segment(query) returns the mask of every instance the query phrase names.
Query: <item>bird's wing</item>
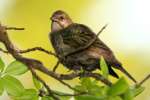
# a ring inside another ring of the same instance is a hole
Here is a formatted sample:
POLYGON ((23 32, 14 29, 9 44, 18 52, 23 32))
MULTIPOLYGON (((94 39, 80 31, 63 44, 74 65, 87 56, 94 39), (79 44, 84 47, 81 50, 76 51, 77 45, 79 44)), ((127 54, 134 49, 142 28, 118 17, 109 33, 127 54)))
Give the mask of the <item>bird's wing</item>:
POLYGON ((89 32, 88 31, 86 28, 78 24, 74 24, 72 25, 71 25, 67 28, 63 30, 62 31, 62 35, 64 44, 66 44, 72 47, 73 48, 77 48, 85 45, 90 41, 93 36, 94 38, 93 34, 92 34, 89 32))
POLYGON ((51 41, 53 47, 57 55, 62 56, 66 55, 64 54, 70 51, 71 50, 73 49, 68 45, 64 44, 63 39, 60 32, 53 32, 49 34, 49 37, 51 41))
MULTIPOLYGON (((69 47, 70 45, 70 48, 76 49, 86 45, 97 35, 86 26, 81 24, 74 24, 72 25, 67 28, 61 31, 63 32, 61 33, 63 40, 64 44, 68 45, 69 47)), ((96 40, 88 50, 87 48, 87 53, 90 57, 101 58, 99 57, 104 56, 105 60, 106 60, 110 63, 118 63, 118 62, 110 48, 98 38, 96 40), (89 55, 88 53, 90 52, 91 54, 89 55), (92 49, 92 50, 90 49, 91 47, 92 49)))
MULTIPOLYGON (((63 30, 62 31, 61 36, 62 34, 64 44, 68 45, 73 48, 75 48, 73 49, 79 48, 88 44, 96 35, 95 33, 86 26, 81 24, 75 24, 71 25, 67 28, 63 30)), ((97 39, 93 44, 93 46, 100 47, 98 48, 104 49, 108 51, 112 51, 99 39, 97 39)))
POLYGON ((62 40, 61 36, 57 33, 55 32, 51 32, 49 35, 49 37, 51 41, 53 47, 56 53, 56 54, 60 54, 62 51, 62 40))

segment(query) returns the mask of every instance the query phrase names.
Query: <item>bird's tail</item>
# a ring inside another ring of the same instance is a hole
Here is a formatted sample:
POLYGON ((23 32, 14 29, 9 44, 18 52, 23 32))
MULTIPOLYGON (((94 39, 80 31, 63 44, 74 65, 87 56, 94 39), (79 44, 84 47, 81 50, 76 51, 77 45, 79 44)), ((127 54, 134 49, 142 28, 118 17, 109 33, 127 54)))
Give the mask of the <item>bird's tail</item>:
POLYGON ((109 74, 116 78, 119 78, 118 74, 113 70, 111 66, 109 67, 108 65, 109 70, 109 74))
POLYGON ((120 65, 116 68, 118 69, 122 72, 128 77, 135 83, 136 83, 138 82, 134 79, 136 78, 133 78, 131 74, 130 74, 120 65))

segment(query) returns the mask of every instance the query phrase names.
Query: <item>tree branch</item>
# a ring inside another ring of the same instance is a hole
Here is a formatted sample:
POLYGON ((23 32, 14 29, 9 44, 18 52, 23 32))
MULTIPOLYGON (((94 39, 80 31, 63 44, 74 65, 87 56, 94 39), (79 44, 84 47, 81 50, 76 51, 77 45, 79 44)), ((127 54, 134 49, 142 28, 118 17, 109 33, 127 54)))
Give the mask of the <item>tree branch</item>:
MULTIPOLYGON (((4 50, 0 48, 0 51, 11 54, 15 59, 25 64, 31 72, 33 76, 43 84, 47 90, 50 96, 55 100, 61 100, 55 95, 62 96, 76 96, 84 94, 84 93, 78 90, 77 90, 68 84, 63 81, 64 80, 70 80, 79 77, 91 77, 109 86, 113 85, 112 84, 111 82, 100 74, 96 73, 89 72, 81 73, 73 73, 75 72, 68 74, 59 74, 55 72, 56 69, 59 63, 59 60, 57 63, 52 72, 51 70, 50 70, 45 67, 42 62, 41 62, 37 60, 24 57, 21 55, 19 54, 24 53, 25 53, 38 50, 46 53, 50 55, 52 55, 58 58, 58 56, 50 51, 44 49, 40 47, 31 48, 26 50, 19 50, 19 53, 18 51, 10 40, 9 38, 6 30, 24 30, 24 28, 9 27, 1 26, 1 23, 0 26, 0 42, 1 42, 5 45, 6 49, 7 50, 4 50), (79 94, 59 94, 51 89, 45 82, 44 80, 37 75, 35 70, 36 70, 40 71, 49 76, 52 77, 57 80, 64 85, 73 90, 79 92, 79 94)), ((98 33, 88 44, 83 47, 79 48, 74 51, 68 54, 64 56, 68 56, 86 49, 92 45, 96 40, 100 33, 104 32, 103 31, 107 26, 106 24, 98 33)), ((150 78, 150 73, 148 76, 144 78, 140 83, 139 81, 139 85, 141 85, 147 80, 150 78)))
POLYGON ((58 67, 60 63, 59 59, 53 69, 53 72, 55 72, 58 67))
POLYGON ((68 75, 69 74, 65 75, 66 74, 61 75, 61 80, 69 80, 73 79, 77 77, 91 77, 101 82, 102 82, 107 85, 110 86, 112 85, 112 83, 101 75, 102 74, 88 72, 83 72, 85 73, 72 73, 68 75))
POLYGON ((19 50, 18 54, 19 53, 27 53, 33 51, 37 51, 35 50, 41 51, 47 54, 52 55, 56 57, 58 56, 56 54, 51 52, 51 51, 46 50, 41 47, 33 47, 35 48, 30 48, 26 50, 19 50))
MULTIPOLYGON (((21 55, 20 54, 20 53, 24 53, 36 50, 39 50, 47 53, 48 54, 52 55, 56 57, 58 56, 53 53, 49 51, 45 50, 40 47, 37 47, 25 50, 19 50, 20 52, 17 51, 15 47, 10 40, 6 31, 6 27, 2 26, 0 26, 0 42, 2 42, 5 46, 7 51, 6 51, 2 49, 0 49, 2 51, 5 53, 9 53, 10 54, 17 60, 25 64, 36 78, 41 81, 50 93, 51 93, 50 89, 48 89, 47 85, 45 83, 41 78, 37 76, 33 69, 35 69, 40 71, 54 78, 69 88, 75 91, 77 91, 81 93, 80 91, 75 89, 68 84, 63 81, 63 80, 67 80, 74 79, 74 78, 83 76, 86 77, 92 77, 103 82, 105 84, 109 86, 112 84, 109 80, 105 79, 102 75, 94 73, 85 73, 84 75, 81 73, 62 74, 59 74, 47 69, 42 63, 43 62, 41 62, 37 60, 24 57, 21 55)), ((15 29, 15 30, 19 28, 7 28, 10 29, 15 29)), ((57 99, 54 97, 53 97, 53 98, 57 99)))
MULTIPOLYGON (((35 48, 31 48, 24 50, 18 50, 17 52, 21 54, 30 52, 35 51, 37 50, 45 53, 49 55, 52 55, 56 57, 58 56, 56 54, 51 52, 51 51, 46 50, 41 47, 33 47, 35 48)), ((0 51, 4 53, 10 53, 8 51, 4 50, 1 48, 0 47, 0 51)))
POLYGON ((25 30, 25 28, 21 28, 13 27, 6 27, 6 30, 25 30))
POLYGON ((138 85, 140 86, 144 83, 149 79, 150 79, 150 74, 148 75, 140 82, 139 83, 138 85))
POLYGON ((59 98, 55 96, 53 92, 50 88, 45 82, 45 81, 40 78, 36 73, 33 68, 29 66, 30 70, 32 74, 36 79, 40 81, 47 90, 49 94, 47 95, 51 96, 54 100, 61 100, 59 98))
POLYGON ((4 53, 7 53, 8 55, 9 52, 5 50, 4 51, 1 47, 0 50, 0 51, 4 53))

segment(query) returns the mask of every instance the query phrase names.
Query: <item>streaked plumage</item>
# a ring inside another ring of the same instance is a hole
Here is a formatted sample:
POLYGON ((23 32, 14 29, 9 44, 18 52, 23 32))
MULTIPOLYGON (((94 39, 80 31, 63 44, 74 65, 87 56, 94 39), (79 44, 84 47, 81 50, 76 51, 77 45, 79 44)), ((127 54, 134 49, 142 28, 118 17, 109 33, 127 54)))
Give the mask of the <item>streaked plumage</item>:
MULTIPOLYGON (((118 69, 125 73, 126 75, 134 81, 136 80, 128 73, 128 72, 124 70, 121 63, 116 59, 113 53, 109 47, 107 46, 98 38, 93 44, 92 46, 91 46, 87 49, 83 51, 66 57, 61 63, 68 68, 74 70, 80 70, 81 68, 85 70, 90 71, 100 68, 100 63, 99 65, 100 57, 103 56, 107 64, 109 69, 109 73, 113 76, 117 78, 118 78, 118 76, 114 71, 112 68, 113 67, 118 69)), ((54 48, 56 53, 62 57, 68 53, 80 47, 87 45, 95 36, 96 35, 91 29, 84 25, 80 24, 74 23, 71 21, 73 23, 70 23, 61 29, 57 30, 57 31, 52 28, 52 32, 50 34, 50 39, 54 48)), ((61 14, 65 15, 65 13, 60 11, 58 11, 54 13, 52 17, 55 16, 59 18, 61 14)), ((56 24, 59 26, 57 26, 61 27, 61 22, 56 24)), ((52 27, 56 26, 53 23, 52 27)), ((61 21, 60 19, 58 22, 61 21)), ((68 15, 67 16, 68 18, 68 15)))

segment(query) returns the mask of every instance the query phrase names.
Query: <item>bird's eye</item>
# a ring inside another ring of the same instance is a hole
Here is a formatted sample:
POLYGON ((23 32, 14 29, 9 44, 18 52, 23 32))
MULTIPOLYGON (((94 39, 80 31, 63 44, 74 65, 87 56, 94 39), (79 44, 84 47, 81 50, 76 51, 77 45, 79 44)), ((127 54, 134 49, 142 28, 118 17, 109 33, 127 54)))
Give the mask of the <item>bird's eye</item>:
POLYGON ((60 19, 63 20, 65 18, 62 16, 60 16, 60 19))

